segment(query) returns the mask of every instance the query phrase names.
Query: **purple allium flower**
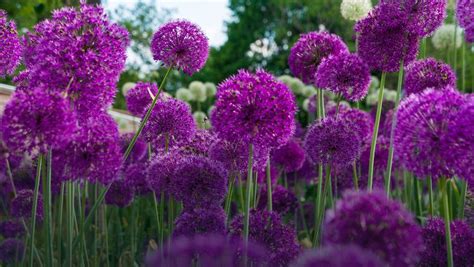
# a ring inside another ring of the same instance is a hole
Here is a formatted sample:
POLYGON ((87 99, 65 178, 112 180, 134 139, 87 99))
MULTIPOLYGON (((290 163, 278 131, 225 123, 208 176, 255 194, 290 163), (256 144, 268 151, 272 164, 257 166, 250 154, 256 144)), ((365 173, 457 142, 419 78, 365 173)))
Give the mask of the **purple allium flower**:
POLYGON ((416 61, 410 64, 407 68, 405 79, 405 89, 406 95, 408 95, 421 92, 428 88, 441 89, 448 87, 456 87, 456 77, 453 71, 450 66, 442 62, 432 58, 428 58, 422 60, 416 61))
POLYGON ((304 144, 307 155, 314 164, 328 164, 334 167, 343 167, 352 164, 359 156, 361 152, 362 141, 357 132, 353 131, 353 125, 350 121, 335 117, 328 117, 320 121, 316 122, 309 128, 304 144))
POLYGON ((184 208, 209 208, 221 205, 227 191, 227 174, 226 172, 219 163, 203 157, 191 156, 183 159, 176 168, 170 185, 173 193, 177 199, 183 201, 184 208))
POLYGON ((164 146, 166 138, 168 138, 169 145, 174 144, 177 142, 188 140, 193 136, 196 130, 196 125, 191 113, 191 110, 188 104, 180 100, 164 96, 160 96, 160 98, 157 102, 146 125, 143 130, 143 136, 147 142, 156 144, 156 147, 160 148, 164 146))
MULTIPOLYGON (((419 266, 447 266, 446 242, 445 231, 445 225, 443 219, 437 218, 430 218, 422 231, 425 247, 423 251, 419 266)), ((461 220, 455 220, 450 223, 452 245, 454 266, 474 266, 474 230, 465 222, 461 220)))
MULTIPOLYGON (((27 219, 31 217, 34 199, 34 194, 33 190, 19 190, 16 196, 11 202, 11 215, 16 218, 23 218, 27 219)), ((37 222, 41 222, 43 218, 43 202, 42 195, 38 192, 38 200, 37 205, 36 218, 37 222)))
POLYGON ((36 168, 35 168, 30 160, 24 160, 21 164, 21 165, 14 169, 12 173, 13 179, 17 190, 29 189, 33 190, 35 185, 35 180, 36 168))
POLYGON ((181 179, 180 177, 176 177, 175 174, 176 168, 179 166, 182 159, 182 155, 175 150, 172 150, 167 153, 158 154, 153 158, 149 165, 147 172, 147 181, 150 189, 158 195, 163 192, 164 193, 172 194, 171 181, 175 179, 181 179))
POLYGON ((441 90, 427 89, 423 93, 417 94, 412 94, 401 103, 396 114, 397 118, 396 128, 394 134, 394 144, 397 155, 406 169, 412 172, 420 178, 431 176, 436 179, 442 176, 451 177, 453 172, 450 166, 448 166, 443 148, 450 132, 450 124, 458 115, 460 108, 465 103, 465 98, 453 89, 445 89, 441 90))
POLYGON ((297 259, 290 267, 313 267, 317 266, 336 267, 345 267, 349 266, 354 267, 381 267, 386 265, 379 257, 370 251, 366 250, 354 245, 337 245, 325 246, 317 250, 311 250, 306 252, 297 259))
POLYGON ((370 114, 362 110, 348 107, 344 105, 339 105, 339 111, 337 112, 336 106, 332 107, 326 107, 327 116, 337 116, 351 124, 353 131, 357 133, 360 138, 361 136, 363 148, 369 145, 371 141, 374 125, 374 121, 370 114))
POLYGON ((446 17, 446 12, 447 0, 407 0, 403 1, 397 0, 382 0, 381 3, 389 3, 399 5, 400 9, 408 16, 407 29, 409 31, 417 34, 421 37, 426 37, 432 34, 443 22, 446 17))
POLYGON ((207 38, 200 28, 196 25, 188 21, 182 20, 169 22, 161 26, 153 36, 151 43, 151 49, 154 59, 162 62, 168 67, 173 67, 178 69, 189 75, 191 75, 198 71, 205 65, 209 52, 209 47, 207 38))
POLYGON ((414 219, 413 215, 405 209, 402 203, 387 198, 385 192, 381 191, 375 191, 371 193, 363 192, 346 191, 341 199, 336 202, 336 207, 327 211, 323 232, 324 244, 346 244, 351 243, 360 246, 373 252, 394 267, 415 265, 418 261, 418 257, 423 245, 422 242, 421 230, 414 219))
POLYGON ((240 267, 244 266, 244 259, 243 255, 247 255, 247 264, 252 266, 259 267, 267 266, 267 262, 268 252, 261 246, 253 243, 245 244, 241 239, 230 239, 224 235, 214 234, 204 234, 206 235, 184 236, 173 239, 170 245, 165 247, 163 253, 158 251, 146 259, 146 267, 175 267, 192 266, 196 264, 200 266, 213 267, 229 266, 230 267, 240 267))
POLYGON ((0 222, 0 235, 1 235, 5 238, 9 238, 22 237, 25 233, 25 229, 23 225, 17 220, 8 220, 0 222))
MULTIPOLYGON (((293 212, 298 206, 298 200, 294 193, 290 190, 280 185, 277 185, 272 187, 272 205, 273 211, 277 212, 282 215, 283 215, 289 212, 293 212)), ((262 186, 261 189, 258 203, 257 208, 261 210, 265 210, 267 208, 268 198, 267 186, 262 186)))
POLYGON ((346 45, 339 36, 325 32, 310 32, 301 35, 297 42, 292 46, 288 61, 289 67, 294 76, 297 77, 307 84, 313 84, 314 82, 316 72, 318 67, 323 59, 331 55, 337 55, 341 53, 348 53, 348 49, 346 45))
POLYGON ((149 185, 148 177, 148 173, 149 161, 142 161, 144 162, 139 162, 123 167, 123 176, 125 180, 127 180, 129 185, 131 185, 134 191, 135 195, 146 195, 152 191, 149 185))
POLYGON ((142 117, 146 113, 147 109, 152 102, 154 97, 158 94, 158 89, 155 83, 142 82, 138 82, 135 87, 129 90, 126 94, 126 102, 128 110, 134 115, 138 117, 142 117))
POLYGON ((418 49, 418 35, 412 32, 407 31, 408 14, 399 8, 398 4, 386 3, 381 3, 372 10, 367 17, 357 22, 355 29, 358 34, 358 55, 367 63, 371 70, 376 70, 386 72, 394 72, 399 70, 401 60, 407 66, 411 61, 415 60, 418 49))
POLYGON ((203 129, 197 129, 194 135, 190 140, 186 140, 177 144, 177 148, 182 154, 189 155, 208 156, 209 151, 212 146, 217 140, 217 138, 211 131, 203 129))
POLYGON ((81 119, 79 125, 80 129, 76 133, 73 139, 64 150, 53 151, 53 168, 56 168, 56 176, 67 180, 86 179, 91 182, 99 182, 105 185, 110 183, 118 178, 117 174, 122 164, 122 156, 119 139, 119 134, 116 122, 107 113, 98 113, 95 116, 81 119))
POLYGON ((130 205, 134 198, 134 187, 130 185, 129 181, 125 179, 119 179, 121 180, 114 181, 111 185, 105 196, 105 203, 109 205, 114 205, 121 208, 126 207, 130 205))
MULTIPOLYGON (((131 152, 131 153, 127 159, 126 163, 129 164, 146 161, 147 155, 147 143, 143 140, 144 139, 139 137, 136 142, 131 152)), ((126 153, 125 152, 129 145, 134 135, 134 133, 126 133, 120 135, 120 145, 122 153, 126 153)))
POLYGON ((129 37, 126 29, 109 21, 103 8, 97 6, 81 3, 80 9, 67 7, 54 11, 51 19, 45 20, 36 25, 33 32, 27 34, 25 40, 24 58, 26 67, 29 71, 25 78, 31 87, 41 87, 51 91, 62 92, 73 104, 75 109, 82 112, 87 112, 93 110, 104 110, 112 103, 116 92, 116 83, 125 65, 126 49, 129 43, 129 37))
POLYGON ((267 148, 278 147, 286 143, 293 134, 295 127, 295 118, 296 108, 295 97, 287 86, 273 77, 272 75, 262 70, 257 71, 254 75, 244 70, 240 70, 236 75, 229 78, 218 86, 217 99, 214 110, 211 114, 211 121, 214 128, 219 137, 231 141, 241 140, 245 143, 267 148))
POLYGON ((0 262, 1 262, 7 265, 10 264, 21 262, 23 258, 25 249, 23 241, 17 239, 10 238, 3 240, 3 241, 0 245, 0 262))
POLYGON ((5 11, 0 9, 0 74, 0 78, 13 73, 20 61, 22 50, 22 46, 16 30, 16 25, 14 21, 7 21, 7 14, 5 11))
MULTIPOLYGON (((248 168, 249 150, 249 146, 245 143, 241 141, 235 141, 231 142, 223 139, 221 139, 212 144, 209 150, 209 158, 216 161, 221 162, 223 166, 229 173, 234 172, 244 174, 247 172, 248 168)), ((265 149, 258 147, 254 147, 253 167, 254 169, 261 170, 265 168, 268 157, 268 153, 265 149)))
POLYGON ((60 148, 69 141, 76 127, 76 119, 73 112, 70 110, 68 102, 58 93, 50 92, 38 88, 30 91, 21 90, 16 92, 6 106, 1 122, 3 135, 3 139, 9 148, 19 152, 40 153, 44 153, 51 148, 60 148))
POLYGON ((471 99, 460 108, 459 112, 451 123, 450 128, 447 134, 447 141, 442 144, 441 151, 445 153, 444 157, 447 161, 450 168, 453 168, 455 173, 461 178, 466 180, 469 184, 470 189, 474 186, 474 167, 471 160, 474 158, 474 137, 473 133, 474 129, 474 99, 471 99))
POLYGON ((287 178, 290 179, 301 179, 307 181, 312 181, 318 176, 316 172, 316 164, 312 163, 311 161, 307 156, 301 168, 297 171, 296 172, 287 174, 287 178))
POLYGON ((305 152, 301 145, 299 141, 293 139, 290 140, 284 145, 271 152, 271 158, 272 162, 281 168, 286 172, 292 172, 296 171, 301 168, 304 162, 305 158, 305 152))
POLYGON ((224 211, 220 206, 215 208, 198 208, 190 210, 186 210, 178 216, 175 222, 175 228, 173 232, 173 237, 182 236, 189 236, 198 235, 212 233, 221 234, 225 234, 226 219, 226 215, 224 211))
MULTIPOLYGON (((300 245, 298 243, 295 230, 291 227, 283 224, 283 223, 279 214, 274 212, 269 212, 265 210, 251 210, 250 215, 250 221, 249 226, 250 230, 249 235, 249 240, 262 245, 270 251, 270 265, 277 266, 287 266, 290 262, 296 258, 301 251, 300 245)), ((230 236, 235 237, 240 237, 243 232, 243 216, 239 215, 231 223, 229 231, 230 236)))
POLYGON ((465 37, 468 42, 474 42, 474 2, 470 0, 458 0, 456 5, 456 15, 458 22, 461 27, 465 29, 465 37))
POLYGON ((371 80, 369 68, 365 62, 356 54, 342 53, 337 55, 326 57, 321 63, 317 70, 315 78, 315 85, 320 88, 326 89, 337 95, 341 95, 346 99, 350 101, 358 101, 363 99, 367 94, 371 80))

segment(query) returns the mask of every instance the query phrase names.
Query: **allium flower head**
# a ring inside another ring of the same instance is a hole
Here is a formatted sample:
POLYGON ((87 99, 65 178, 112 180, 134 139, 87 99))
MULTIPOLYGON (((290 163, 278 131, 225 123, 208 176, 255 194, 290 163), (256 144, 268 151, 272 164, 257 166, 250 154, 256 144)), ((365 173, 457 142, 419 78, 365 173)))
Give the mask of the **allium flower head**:
POLYGON ((6 106, 1 122, 2 128, 3 138, 8 147, 19 152, 40 153, 44 153, 51 148, 53 149, 63 147, 64 143, 70 140, 76 126, 76 119, 74 113, 70 110, 69 105, 66 100, 57 93, 51 92, 47 92, 39 88, 31 91, 25 91, 21 90, 16 92, 6 106))
POLYGON ((284 145, 275 150, 271 154, 271 161, 281 168, 286 172, 292 172, 296 171, 301 168, 304 162, 305 158, 305 152, 301 145, 299 141, 293 139, 290 140, 284 145))
POLYGON ((134 189, 130 182, 125 179, 119 179, 121 180, 114 181, 111 185, 105 196, 105 203, 109 205, 114 205, 121 208, 129 206, 132 201, 134 197, 134 189))
POLYGON ((317 266, 340 267, 345 267, 349 266, 354 267, 381 267, 387 265, 378 256, 370 251, 366 250, 354 245, 332 245, 328 246, 324 246, 317 250, 311 250, 306 252, 297 259, 290 267, 313 267, 317 266))
POLYGON ((336 202, 336 207, 327 211, 323 234, 324 244, 329 245, 336 244, 341 245, 351 243, 371 251, 377 255, 391 266, 408 266, 415 265, 418 261, 418 257, 423 245, 422 242, 421 230, 414 219, 412 214, 406 210, 402 203, 388 199, 383 191, 375 191, 371 193, 363 192, 346 191, 342 198, 336 202))
POLYGON ((189 84, 189 90, 192 94, 193 96, 193 100, 194 100, 198 102, 205 102, 207 98, 207 91, 205 86, 204 83, 203 83, 199 81, 194 81, 189 84))
MULTIPOLYGON (((262 245, 270 251, 270 265, 275 266, 286 266, 300 254, 300 245, 298 244, 295 229, 282 223, 281 217, 277 213, 264 210, 251 210, 249 228, 249 240, 262 245)), ((230 236, 235 237, 240 237, 243 232, 243 216, 239 214, 231 223, 229 231, 230 236)))
POLYGON ((474 2, 470 0, 459 0, 455 2, 457 3, 456 7, 456 14, 457 20, 460 26, 465 29, 465 37, 466 41, 471 43, 474 42, 474 2))
POLYGON ((342 16, 346 19, 350 20, 357 21, 363 18, 369 13, 372 8, 372 5, 370 0, 343 0, 340 7, 342 16))
POLYGON ((189 102, 195 99, 194 98, 193 94, 190 91, 189 89, 185 88, 180 88, 176 91, 175 98, 181 100, 185 102, 189 102))
POLYGON ((153 101, 153 97, 157 95, 158 91, 156 84, 152 83, 143 82, 139 82, 126 93, 126 97, 127 109, 134 115, 140 117, 144 115, 152 101, 153 101))
POLYGON ((343 53, 338 55, 330 56, 322 61, 316 73, 315 84, 320 88, 326 89, 337 95, 341 95, 346 99, 350 101, 358 101, 362 99, 367 95, 371 79, 370 78, 370 73, 369 68, 365 62, 358 56, 354 54, 343 53))
MULTIPOLYGON (((422 231, 425 248, 423 251, 419 266, 447 266, 445 227, 443 219, 437 218, 433 218, 428 220, 422 231)), ((459 220, 455 220, 450 224, 454 266, 474 266, 474 231, 466 222, 459 220)))
POLYGON ((352 129, 361 139, 363 147, 370 145, 371 138, 373 133, 374 121, 369 113, 359 109, 353 108, 348 107, 343 105, 339 105, 339 110, 337 113, 337 107, 327 107, 327 116, 340 117, 338 118, 347 121, 350 125, 352 129))
POLYGON ((405 168, 421 178, 428 176, 435 178, 443 176, 450 177, 453 175, 452 169, 448 166, 443 148, 450 130, 450 124, 457 116, 460 108, 465 102, 464 97, 453 89, 445 89, 441 90, 427 89, 423 93, 411 95, 402 102, 397 111, 397 122, 394 134, 394 138, 395 150, 405 168))
POLYGON ((130 190, 133 191, 135 196, 147 195, 147 194, 152 192, 152 190, 149 186, 148 177, 147 178, 148 173, 148 169, 150 162, 148 161, 144 161, 126 165, 122 165, 122 173, 123 177, 131 187, 130 190))
POLYGON ((399 4, 387 3, 381 3, 371 11, 367 17, 357 22, 355 29, 358 34, 358 55, 367 63, 371 70, 375 70, 387 72, 393 72, 398 71, 402 60, 406 66, 416 58, 418 47, 418 35, 407 30, 408 14, 399 8, 399 4))
POLYGON ((173 67, 178 69, 189 75, 191 75, 201 69, 204 65, 207 59, 209 52, 208 40, 200 28, 196 25, 188 21, 183 20, 179 20, 166 23, 160 27, 154 35, 151 44, 151 49, 154 59, 162 62, 168 67, 173 67))
POLYGON ((65 149, 53 151, 53 165, 57 173, 53 177, 76 180, 77 179, 85 179, 91 182, 99 182, 105 185, 117 179, 117 174, 122 163, 122 155, 119 138, 119 132, 116 123, 112 117, 105 113, 100 113, 93 117, 84 118, 80 121, 79 128, 72 140, 65 149))
POLYGON ((208 233, 225 234, 226 219, 226 215, 224 210, 220 207, 212 208, 211 209, 207 208, 198 208, 190 210, 186 210, 176 218, 173 234, 174 237, 181 236, 185 236, 190 237, 195 235, 208 234, 208 233))
MULTIPOLYGON (((294 193, 290 190, 280 185, 275 185, 272 190, 272 207, 274 211, 282 215, 282 216, 289 212, 293 213, 298 206, 298 200, 294 193)), ((268 194, 267 187, 263 186, 261 189, 258 203, 257 208, 264 211, 267 207, 268 201, 268 194)))
POLYGON ((214 97, 217 91, 217 88, 215 84, 210 82, 206 82, 205 84, 204 82, 204 85, 206 89, 206 94, 208 98, 214 97))
POLYGON ((148 121, 143 130, 144 139, 151 143, 156 142, 160 144, 164 144, 167 137, 168 139, 169 144, 190 139, 194 135, 196 127, 189 105, 183 101, 172 98, 160 97, 155 106, 148 121))
POLYGON ((229 78, 219 85, 217 96, 216 106, 211 115, 211 123, 219 137, 231 141, 241 140, 245 143, 251 143, 255 146, 268 147, 268 148, 277 147, 286 143, 294 132, 296 107, 294 96, 285 84, 277 80, 270 74, 262 70, 257 71, 254 75, 244 70, 240 70, 236 75, 229 78))
POLYGON ((217 138, 216 138, 215 134, 208 130, 201 129, 197 129, 194 135, 191 139, 177 144, 175 149, 179 150, 180 153, 184 155, 196 155, 203 156, 207 157, 209 155, 210 149, 215 142, 217 142, 217 138))
POLYGON ((183 201, 184 207, 187 208, 209 208, 221 205, 227 191, 227 173, 218 162, 213 161, 203 157, 191 156, 183 159, 177 167, 174 173, 174 176, 171 181, 171 187, 173 192, 177 199, 183 201))
POLYGON ((328 117, 320 121, 314 123, 309 129, 305 139, 304 145, 307 155, 312 162, 316 164, 328 164, 334 167, 343 167, 352 164, 359 156, 361 152, 362 140, 358 133, 353 131, 351 122, 346 120, 335 117, 328 117))
POLYGON ((314 82, 316 71, 322 60, 330 55, 335 55, 348 52, 348 48, 339 36, 325 32, 312 32, 301 35, 301 36, 291 49, 288 61, 289 66, 294 76, 300 79, 307 84, 313 84, 314 82))
MULTIPOLYGON (((33 190, 19 190, 16 196, 11 202, 11 215, 16 218, 24 218, 26 219, 31 218, 34 199, 34 194, 33 190)), ((37 205, 36 218, 37 222, 42 221, 43 217, 43 202, 42 195, 38 192, 38 200, 37 205)))
POLYGON ((4 240, 3 241, 0 245, 0 262, 4 263, 6 265, 17 263, 22 261, 24 255, 24 251, 25 249, 23 241, 17 239, 9 238, 4 240))
MULTIPOLYGON (((139 137, 136 142, 128 158, 126 164, 131 163, 142 162, 146 159, 147 153, 147 143, 143 140, 144 139, 139 137)), ((126 153, 125 152, 129 145, 134 135, 133 133, 125 133, 120 135, 120 145, 122 153, 126 153)))
POLYGON ((230 239, 224 235, 214 234, 203 234, 205 235, 183 236, 173 239, 170 245, 165 247, 163 254, 159 251, 147 258, 145 267, 175 267, 192 266, 197 263, 199 266, 214 267, 228 266, 231 267, 239 267, 244 266, 244 259, 243 255, 247 255, 247 264, 257 267, 262 267, 267 266, 267 262, 268 252, 261 246, 253 243, 245 244, 241 239, 230 239))
POLYGON ((32 32, 27 34, 25 40, 24 58, 26 67, 29 71, 26 78, 31 87, 41 86, 50 91, 60 92, 68 97, 70 101, 74 103, 74 109, 84 112, 94 110, 104 110, 112 103, 116 92, 116 86, 119 76, 125 65, 126 55, 126 49, 129 43, 129 37, 126 29, 109 21, 103 8, 82 3, 79 8, 73 8, 67 7, 54 11, 52 17, 37 24, 32 32))
POLYGON ((172 194, 171 181, 175 179, 181 179, 180 177, 176 177, 175 174, 176 168, 179 166, 182 159, 182 155, 175 150, 171 150, 170 152, 156 155, 152 160, 149 165, 147 173, 147 179, 150 189, 154 191, 158 196, 161 192, 172 194))
POLYGON ((25 229, 23 225, 21 224, 19 220, 8 220, 0 222, 0 235, 1 235, 5 238, 9 238, 22 237, 25 233, 25 229))
POLYGON ((448 87, 456 87, 456 76, 454 72, 449 65, 435 59, 431 58, 420 60, 412 63, 407 67, 405 79, 405 89, 406 95, 408 95, 421 92, 428 88, 441 89, 448 87))
POLYGON ((16 30, 16 25, 14 21, 7 21, 7 13, 3 10, 0 9, 0 78, 13 73, 20 61, 22 50, 22 46, 16 30))
POLYGON ((444 50, 456 48, 460 48, 462 44, 462 31, 459 27, 456 31, 456 25, 452 24, 445 24, 437 29, 432 38, 432 42, 434 47, 438 50, 444 50))

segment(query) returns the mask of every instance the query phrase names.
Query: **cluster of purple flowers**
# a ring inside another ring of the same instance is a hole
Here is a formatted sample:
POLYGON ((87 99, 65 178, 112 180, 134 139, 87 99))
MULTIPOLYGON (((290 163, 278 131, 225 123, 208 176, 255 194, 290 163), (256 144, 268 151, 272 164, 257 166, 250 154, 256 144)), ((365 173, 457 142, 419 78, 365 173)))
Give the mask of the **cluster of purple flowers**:
POLYGON ((16 30, 16 25, 14 21, 8 21, 6 12, 4 10, 0 10, 0 37, 1 35, 0 44, 0 77, 4 77, 8 74, 12 74, 16 68, 20 61, 21 56, 22 52, 22 46, 16 30))
POLYGON ((471 43, 474 42, 474 2, 473 2, 469 0, 459 0, 457 1, 456 2, 456 16, 459 24, 465 31, 465 40, 471 43))

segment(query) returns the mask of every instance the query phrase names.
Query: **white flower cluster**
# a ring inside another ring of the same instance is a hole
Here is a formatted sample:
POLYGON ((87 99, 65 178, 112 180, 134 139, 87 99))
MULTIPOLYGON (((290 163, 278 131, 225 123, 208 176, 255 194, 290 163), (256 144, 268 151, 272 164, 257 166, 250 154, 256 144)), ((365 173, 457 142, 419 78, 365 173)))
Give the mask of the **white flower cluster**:
POLYGON ((343 0, 340 7, 342 16, 346 19, 348 20, 357 21, 365 17, 370 11, 372 9, 372 5, 370 0, 343 0))
POLYGON ((462 36, 462 29, 453 24, 444 24, 436 30, 432 38, 432 42, 435 48, 439 50, 449 49, 453 49, 454 47, 459 48, 461 47, 463 39, 462 36))

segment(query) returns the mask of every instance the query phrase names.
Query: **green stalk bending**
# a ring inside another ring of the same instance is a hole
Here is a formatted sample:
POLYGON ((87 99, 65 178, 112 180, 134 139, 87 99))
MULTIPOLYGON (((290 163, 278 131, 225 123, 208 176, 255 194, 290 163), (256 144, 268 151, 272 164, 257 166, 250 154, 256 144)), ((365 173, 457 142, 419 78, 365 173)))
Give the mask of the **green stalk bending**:
POLYGON ((38 157, 37 164, 37 170, 35 180, 34 196, 31 219, 32 217, 31 224, 31 232, 29 242, 30 240, 29 248, 30 246, 29 255, 29 266, 32 267, 34 266, 33 262, 34 248, 35 235, 36 225, 36 218, 38 202, 38 197, 40 184, 42 167, 43 163, 43 156, 41 153, 38 157))
POLYGON ((447 181, 445 178, 441 178, 440 182, 441 184, 442 194, 443 208, 443 212, 445 227, 445 232, 447 256, 448 267, 454 267, 453 260, 452 242, 451 240, 450 219, 450 214, 448 196, 447 190, 448 188, 447 181))
POLYGON ((271 175, 271 171, 270 160, 267 161, 266 172, 267 190, 267 205, 268 211, 272 212, 272 190, 271 175))
POLYGON ((246 188, 246 196, 245 200, 244 217, 244 240, 245 244, 248 244, 249 236, 249 229, 250 209, 250 205, 252 193, 253 168, 253 158, 254 146, 250 142, 249 149, 248 168, 246 188))

